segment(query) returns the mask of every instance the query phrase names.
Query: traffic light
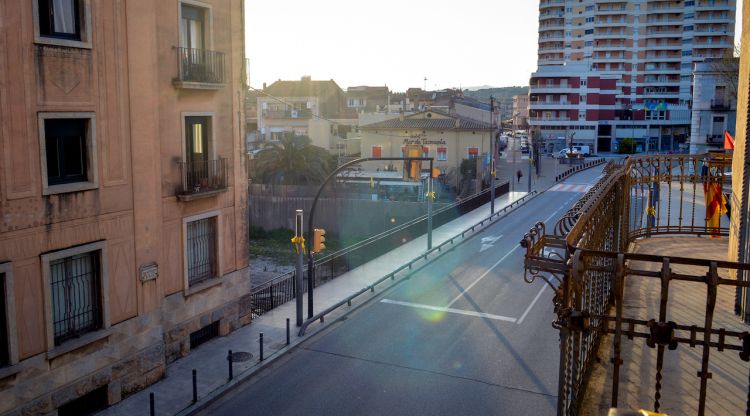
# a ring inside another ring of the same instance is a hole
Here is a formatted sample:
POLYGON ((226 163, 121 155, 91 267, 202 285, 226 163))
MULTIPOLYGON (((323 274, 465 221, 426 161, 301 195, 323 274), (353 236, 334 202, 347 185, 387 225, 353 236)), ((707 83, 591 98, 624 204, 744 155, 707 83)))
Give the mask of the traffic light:
POLYGON ((326 248, 324 243, 326 239, 325 238, 326 231, 323 229, 314 229, 313 248, 312 252, 319 253, 326 248))
MULTIPOLYGON (((404 170, 403 179, 406 181, 417 181, 421 180, 421 160, 408 160, 404 162, 404 170)), ((405 157, 413 158, 417 158, 422 157, 423 147, 420 145, 407 145, 405 149, 405 157)))

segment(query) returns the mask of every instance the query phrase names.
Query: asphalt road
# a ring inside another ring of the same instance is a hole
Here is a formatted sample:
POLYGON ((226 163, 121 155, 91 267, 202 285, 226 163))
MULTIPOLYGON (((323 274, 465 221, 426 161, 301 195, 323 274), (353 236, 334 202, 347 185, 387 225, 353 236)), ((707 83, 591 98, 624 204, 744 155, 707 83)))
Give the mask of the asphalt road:
POLYGON ((558 374, 558 334, 550 325, 553 318, 552 291, 539 280, 532 286, 523 281, 523 252, 518 243, 525 232, 537 221, 545 221, 550 228, 599 176, 600 170, 594 169, 575 176, 542 195, 419 271, 413 276, 319 333, 204 411, 206 415, 555 415, 558 374))

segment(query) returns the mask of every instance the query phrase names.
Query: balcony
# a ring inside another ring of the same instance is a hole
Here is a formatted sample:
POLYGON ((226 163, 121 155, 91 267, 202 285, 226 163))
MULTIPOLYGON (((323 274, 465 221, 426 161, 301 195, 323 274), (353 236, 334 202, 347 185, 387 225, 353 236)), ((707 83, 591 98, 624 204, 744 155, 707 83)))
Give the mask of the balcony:
POLYGON ((730 109, 730 104, 728 100, 720 99, 713 99, 715 100, 711 100, 711 110, 720 111, 729 111, 730 109))
POLYGON ((177 47, 178 75, 172 82, 177 88, 192 89, 203 89, 214 90, 223 88, 225 84, 225 53, 200 49, 193 49, 177 47))
POLYGON ((724 135, 722 134, 707 134, 706 137, 706 144, 714 146, 723 146, 724 142, 724 135))
POLYGON ((277 111, 267 110, 263 110, 263 117, 270 119, 308 119, 312 117, 312 114, 310 110, 281 110, 277 111))
POLYGON ((748 316, 744 303, 735 310, 736 289, 747 290, 750 282, 733 278, 749 268, 746 262, 731 262, 727 257, 730 219, 722 211, 724 197, 721 192, 731 184, 731 157, 719 152, 699 155, 635 156, 608 164, 600 181, 555 224, 546 226, 541 221, 523 237, 525 282, 549 286, 556 293, 552 303, 557 318, 552 326, 560 331, 560 382, 558 386, 558 415, 600 414, 602 408, 647 406, 658 413, 662 405, 672 414, 704 414, 704 409, 722 409, 716 414, 744 414, 748 411, 746 401, 726 397, 744 397, 749 389, 745 373, 730 374, 734 368, 746 368, 746 353, 750 340, 745 327, 735 315, 748 316), (715 206, 710 214, 707 206, 715 206))
POLYGON ((181 185, 177 192, 178 198, 182 201, 189 201, 213 196, 226 191, 228 184, 228 162, 223 157, 215 160, 179 162, 180 173, 181 177, 181 185))

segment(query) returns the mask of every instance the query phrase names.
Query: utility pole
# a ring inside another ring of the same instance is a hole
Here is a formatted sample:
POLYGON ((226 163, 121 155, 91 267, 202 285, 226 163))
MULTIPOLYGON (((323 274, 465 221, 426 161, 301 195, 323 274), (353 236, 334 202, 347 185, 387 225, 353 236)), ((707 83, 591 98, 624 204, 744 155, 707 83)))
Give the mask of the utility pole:
POLYGON ((528 192, 530 195, 531 191, 532 168, 533 159, 535 152, 536 154, 534 147, 534 141, 530 133, 528 134, 529 138, 528 140, 531 141, 530 145, 528 146, 529 150, 528 169, 528 192))
MULTIPOLYGON (((295 236, 292 240, 295 246, 297 256, 296 261, 295 286, 296 312, 296 324, 299 328, 303 322, 303 274, 304 238, 302 234, 304 226, 303 221, 303 210, 296 210, 295 225, 295 236)), ((311 274, 308 278, 312 278, 311 274)))
POLYGON ((494 110, 494 98, 491 94, 490 99, 491 108, 490 115, 491 119, 490 140, 490 194, 491 197, 490 202, 491 215, 493 215, 495 211, 495 178, 496 174, 495 169, 495 148, 494 144, 495 140, 495 134, 494 121, 495 117, 494 110))

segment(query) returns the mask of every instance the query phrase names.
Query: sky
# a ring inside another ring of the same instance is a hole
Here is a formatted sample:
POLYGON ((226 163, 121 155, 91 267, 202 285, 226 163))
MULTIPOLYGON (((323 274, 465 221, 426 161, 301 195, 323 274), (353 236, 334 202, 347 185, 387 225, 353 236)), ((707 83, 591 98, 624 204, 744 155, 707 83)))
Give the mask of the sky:
MULTIPOLYGON (((315 80, 333 79, 343 88, 361 85, 379 86, 386 85, 396 92, 412 87, 435 89, 482 86, 486 85, 499 86, 528 85, 529 76, 536 68, 538 17, 538 0, 379 0, 375 1, 347 0, 247 0, 246 7, 247 56, 250 62, 250 84, 260 89, 264 82, 270 84, 279 79, 296 80, 307 74, 315 80)), ((742 0, 737 0, 740 16, 742 0)), ((738 34, 741 19, 737 19, 738 34)))

